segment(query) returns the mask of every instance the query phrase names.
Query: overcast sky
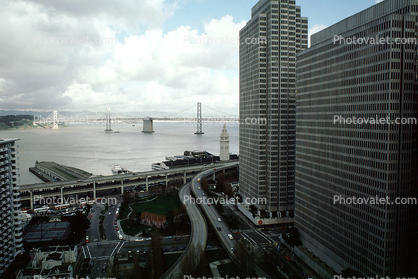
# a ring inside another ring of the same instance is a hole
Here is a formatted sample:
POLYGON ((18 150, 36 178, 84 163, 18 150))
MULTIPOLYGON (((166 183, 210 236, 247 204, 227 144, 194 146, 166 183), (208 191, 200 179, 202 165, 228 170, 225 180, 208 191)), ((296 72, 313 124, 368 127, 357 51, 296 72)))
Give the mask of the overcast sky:
MULTIPOLYGON (((202 102, 203 116, 238 115, 238 32, 250 18, 251 7, 258 1, 252 0, 103 0, 98 1, 54 0, 3 0, 0 12, 0 109, 14 110, 69 111, 87 110, 94 112, 105 111, 108 105, 113 113, 132 112, 144 117, 143 112, 155 111, 158 116, 184 116, 195 113, 195 102, 202 102)), ((302 6, 302 16, 307 16, 311 34, 375 4, 376 0, 297 0, 296 4, 302 6)))

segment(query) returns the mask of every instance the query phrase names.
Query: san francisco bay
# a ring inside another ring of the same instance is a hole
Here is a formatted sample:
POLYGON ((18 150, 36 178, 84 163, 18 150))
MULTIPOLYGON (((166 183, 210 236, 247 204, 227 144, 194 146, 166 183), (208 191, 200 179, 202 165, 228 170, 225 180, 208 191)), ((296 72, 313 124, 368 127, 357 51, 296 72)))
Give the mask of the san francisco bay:
MULTIPOLYGON (((57 130, 47 129, 13 130, 0 131, 0 138, 18 138, 19 152, 20 185, 43 182, 27 169, 34 166, 36 161, 54 161, 60 164, 78 168, 92 173, 96 175, 111 175, 111 169, 113 165, 119 165, 131 171, 144 171, 151 170, 151 164, 165 160, 166 156, 180 155, 186 150, 205 150, 218 156, 220 150, 219 138, 224 122, 203 123, 203 135, 195 135, 196 129, 196 124, 192 122, 166 122, 154 121, 154 128, 155 132, 150 134, 142 133, 142 123, 137 123, 135 127, 130 124, 112 124, 112 130, 120 133, 104 133, 104 125, 93 124, 77 125, 68 125, 57 130)), ((239 124, 234 122, 228 122, 227 127, 230 138, 230 152, 238 155, 238 144, 239 124)))

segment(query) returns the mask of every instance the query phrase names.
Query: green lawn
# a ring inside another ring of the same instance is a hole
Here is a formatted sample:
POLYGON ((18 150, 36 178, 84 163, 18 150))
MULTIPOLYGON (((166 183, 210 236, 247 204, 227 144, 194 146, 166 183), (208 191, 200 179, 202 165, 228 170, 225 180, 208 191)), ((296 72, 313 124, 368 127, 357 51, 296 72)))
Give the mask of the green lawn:
POLYGON ((130 219, 127 219, 120 222, 123 229, 123 232, 128 235, 134 235, 142 230, 148 229, 150 227, 145 225, 139 224, 138 226, 135 221, 130 219))
POLYGON ((180 202, 177 192, 172 193, 159 195, 155 200, 149 202, 139 203, 134 203, 130 204, 134 211, 134 217, 136 212, 149 212, 161 215, 166 216, 169 211, 180 207, 180 202))

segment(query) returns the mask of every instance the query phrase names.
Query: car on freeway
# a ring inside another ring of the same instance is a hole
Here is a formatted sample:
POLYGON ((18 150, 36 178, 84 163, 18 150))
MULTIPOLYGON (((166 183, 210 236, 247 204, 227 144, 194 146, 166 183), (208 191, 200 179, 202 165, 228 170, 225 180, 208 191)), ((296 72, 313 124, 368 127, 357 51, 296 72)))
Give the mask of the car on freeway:
POLYGON ((209 206, 212 204, 208 203, 206 204, 209 206))
POLYGON ((217 230, 220 231, 221 231, 221 227, 217 226, 217 230))
POLYGON ((205 193, 202 193, 202 196, 205 196, 205 193))
POLYGON ((109 212, 108 215, 111 215, 111 212, 109 212))
POLYGON ((229 239, 232 240, 233 240, 233 238, 232 234, 228 234, 229 239))
POLYGON ((235 253, 236 250, 232 247, 231 248, 231 252, 234 253, 235 253))
POLYGON ((292 260, 286 255, 284 255, 285 259, 289 261, 292 260))
POLYGON ((200 178, 199 179, 198 177, 197 182, 200 182, 200 178))
POLYGON ((217 218, 217 219, 220 223, 222 221, 221 218, 217 218))
POLYGON ((202 189, 200 188, 202 187, 198 187, 198 190, 202 189))
POLYGON ((101 243, 99 242, 97 242, 97 246, 101 246, 101 243))

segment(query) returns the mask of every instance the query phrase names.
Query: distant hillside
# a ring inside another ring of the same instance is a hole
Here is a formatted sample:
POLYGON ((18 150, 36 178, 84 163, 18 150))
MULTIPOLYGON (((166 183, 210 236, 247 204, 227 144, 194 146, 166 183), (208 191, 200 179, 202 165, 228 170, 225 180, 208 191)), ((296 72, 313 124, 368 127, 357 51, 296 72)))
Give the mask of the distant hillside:
POLYGON ((33 123, 34 116, 32 115, 7 115, 5 116, 0 116, 0 130, 19 129, 21 129, 34 128, 33 123))

